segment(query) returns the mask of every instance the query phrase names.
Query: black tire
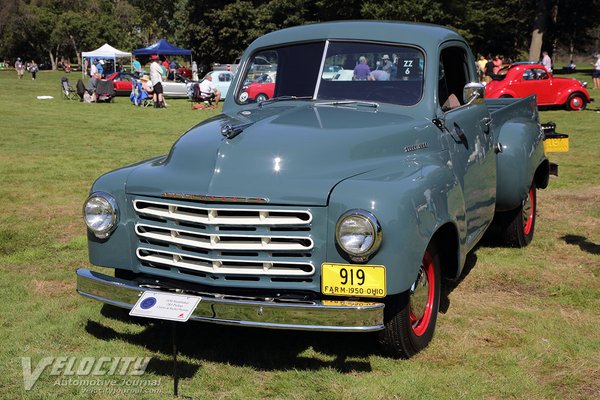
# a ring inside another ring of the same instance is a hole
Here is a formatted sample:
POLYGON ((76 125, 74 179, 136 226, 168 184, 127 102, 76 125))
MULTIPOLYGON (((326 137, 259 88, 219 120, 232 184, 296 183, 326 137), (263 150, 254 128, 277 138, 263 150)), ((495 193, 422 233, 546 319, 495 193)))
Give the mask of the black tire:
POLYGON ((502 95, 501 94, 500 98, 513 98, 513 96, 506 94, 502 95))
POLYGON ((439 309, 441 288, 441 268, 439 255, 434 245, 430 244, 425 252, 416 282, 408 292, 387 297, 384 312, 384 320, 385 326, 383 330, 379 332, 379 343, 384 353, 397 358, 409 358, 425 348, 433 338, 439 309))
POLYGON ((255 99, 256 102, 260 102, 268 100, 268 96, 265 94, 261 93, 257 95, 255 99))
POLYGON ((565 104, 567 110, 576 111, 584 111, 587 105, 587 100, 583 94, 579 93, 574 93, 570 95, 565 104))
POLYGON ((537 207, 536 190, 535 184, 532 184, 526 198, 521 206, 514 210, 497 213, 494 219, 492 228, 495 232, 495 241, 501 245, 520 248, 527 246, 533 240, 535 229, 536 211, 537 207))

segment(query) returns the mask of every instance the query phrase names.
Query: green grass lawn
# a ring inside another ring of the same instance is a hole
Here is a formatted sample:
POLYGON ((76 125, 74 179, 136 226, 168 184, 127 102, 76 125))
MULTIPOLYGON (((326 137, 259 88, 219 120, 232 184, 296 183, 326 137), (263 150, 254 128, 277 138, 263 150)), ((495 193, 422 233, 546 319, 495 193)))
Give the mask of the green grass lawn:
MULTIPOLYGON (((448 310, 439 317, 436 335, 430 346, 411 360, 395 360, 379 356, 373 335, 309 333, 248 329, 191 323, 179 327, 180 394, 198 399, 529 399, 592 399, 600 396, 600 142, 600 106, 595 103, 585 112, 541 111, 542 122, 555 121, 559 132, 570 134, 571 152, 548 156, 560 165, 560 178, 552 178, 549 189, 539 192, 536 237, 527 249, 479 248, 469 256, 466 274, 448 295, 448 310)), ((94 179, 113 168, 167 152, 172 144, 184 131, 218 111, 192 110, 187 100, 170 100, 168 109, 136 108, 124 96, 109 104, 88 104, 60 99, 59 86, 60 73, 42 71, 35 82, 28 75, 20 82, 13 71, 1 71, 0 80, 0 270, 3 276, 0 282, 0 398, 80 399, 145 398, 168 398, 172 395, 170 325, 132 322, 121 313, 75 294, 75 268, 89 266, 81 206, 94 179), (137 395, 131 382, 113 388, 114 392, 89 393, 90 386, 61 383, 66 377, 45 370, 32 390, 24 391, 22 357, 31 357, 33 369, 40 359, 47 357, 152 357, 144 375, 133 380, 157 384, 137 395), (36 100, 39 95, 53 95, 53 100, 36 100)), ((600 89, 591 93, 600 100, 600 89)), ((80 76, 71 73, 72 84, 80 76)))

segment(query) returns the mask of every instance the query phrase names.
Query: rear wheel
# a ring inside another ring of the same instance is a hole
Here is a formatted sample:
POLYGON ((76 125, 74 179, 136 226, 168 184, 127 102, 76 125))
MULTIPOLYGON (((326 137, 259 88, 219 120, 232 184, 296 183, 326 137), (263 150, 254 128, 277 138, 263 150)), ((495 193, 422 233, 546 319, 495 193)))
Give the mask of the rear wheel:
POLYGON ((513 98, 513 96, 506 94, 502 95, 501 94, 500 98, 513 98))
POLYGON ((574 93, 569 96, 569 97, 566 103, 566 108, 569 110, 576 111, 580 111, 585 110, 587 104, 587 100, 586 99, 582 94, 578 93, 574 93))
POLYGON ((441 274, 440 257, 434 245, 430 244, 425 252, 416 280, 409 291, 389 298, 384 311, 385 327, 379 334, 379 341, 383 351, 391 356, 403 358, 409 358, 427 346, 433 337, 439 308, 441 287, 441 274))
POLYGON ((497 213, 494 220, 494 227, 493 228, 496 232, 496 239, 500 244, 519 248, 527 246, 532 240, 534 235, 536 215, 536 188, 533 183, 529 190, 526 198, 523 202, 521 206, 514 210, 497 213))

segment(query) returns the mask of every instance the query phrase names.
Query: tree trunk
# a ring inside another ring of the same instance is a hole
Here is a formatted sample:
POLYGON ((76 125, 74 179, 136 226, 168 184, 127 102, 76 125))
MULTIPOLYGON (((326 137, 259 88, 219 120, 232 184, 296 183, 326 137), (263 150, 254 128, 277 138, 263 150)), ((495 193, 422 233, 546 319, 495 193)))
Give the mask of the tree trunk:
POLYGON ((529 61, 539 61, 541 55, 544 33, 546 32, 549 7, 548 0, 537 0, 537 9, 534 22, 531 42, 529 52, 529 61))
POLYGON ((50 58, 50 61, 52 66, 52 70, 56 70, 57 68, 56 64, 56 60, 54 56, 54 55, 51 50, 48 50, 48 54, 50 58))
POLYGON ((77 58, 77 64, 81 66, 82 66, 81 52, 80 49, 78 49, 76 42, 73 36, 74 35, 69 35, 69 37, 72 43, 72 45, 75 50, 77 58))

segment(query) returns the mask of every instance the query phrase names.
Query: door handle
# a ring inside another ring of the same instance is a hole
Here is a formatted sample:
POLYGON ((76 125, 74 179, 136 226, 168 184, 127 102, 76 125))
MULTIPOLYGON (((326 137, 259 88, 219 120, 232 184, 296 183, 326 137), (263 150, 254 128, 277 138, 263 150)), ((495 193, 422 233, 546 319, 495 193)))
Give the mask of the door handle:
POLYGON ((485 117, 481 120, 482 128, 484 133, 489 134, 490 132, 490 128, 492 124, 492 118, 490 117, 485 117))
POLYGON ((456 143, 461 143, 468 149, 469 145, 468 144, 468 140, 464 132, 457 123, 454 123, 454 126, 452 130, 449 130, 449 132, 452 137, 456 143))

